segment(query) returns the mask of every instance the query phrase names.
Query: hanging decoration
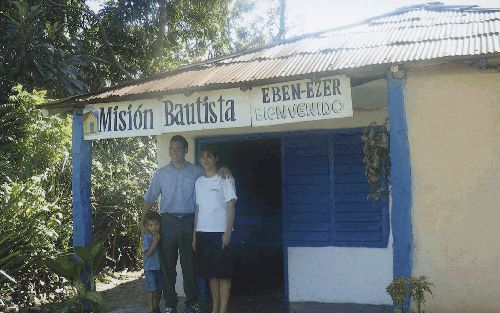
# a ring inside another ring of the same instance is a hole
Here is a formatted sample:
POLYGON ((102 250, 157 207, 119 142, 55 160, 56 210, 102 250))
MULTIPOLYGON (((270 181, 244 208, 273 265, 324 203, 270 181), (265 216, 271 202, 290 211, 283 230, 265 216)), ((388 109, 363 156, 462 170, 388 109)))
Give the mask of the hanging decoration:
POLYGON ((388 198, 390 191, 390 165, 389 142, 389 134, 388 130, 389 124, 389 120, 387 119, 384 125, 380 126, 373 122, 367 127, 365 129, 361 138, 364 143, 364 149, 363 147, 364 156, 363 161, 365 164, 365 175, 370 186, 370 191, 367 198, 373 201, 378 201, 381 197, 388 198))

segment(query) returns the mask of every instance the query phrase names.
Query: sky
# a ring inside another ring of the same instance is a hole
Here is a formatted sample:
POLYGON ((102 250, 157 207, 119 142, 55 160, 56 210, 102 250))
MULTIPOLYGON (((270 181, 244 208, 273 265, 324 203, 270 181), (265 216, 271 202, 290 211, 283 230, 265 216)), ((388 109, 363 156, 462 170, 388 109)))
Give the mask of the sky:
MULTIPOLYGON (((401 7, 425 3, 431 1, 413 0, 311 0, 287 0, 287 21, 289 24, 290 31, 287 35, 299 35, 305 33, 309 33, 355 23, 371 17, 387 13, 401 7)), ((500 7, 500 0, 439 0, 446 5, 468 5, 475 4, 481 7, 500 7)))
MULTIPOLYGON (((287 0, 287 26, 288 30, 287 37, 299 35, 342 26, 352 24, 374 16, 385 14, 401 7, 425 3, 431 1, 419 0, 287 0)), ((446 5, 469 5, 473 4, 490 8, 495 7, 500 8, 500 0, 439 0, 446 5)), ((87 2, 92 9, 97 11, 102 0, 88 0, 87 2)), ((267 0, 255 0, 259 7, 266 4, 267 0)))

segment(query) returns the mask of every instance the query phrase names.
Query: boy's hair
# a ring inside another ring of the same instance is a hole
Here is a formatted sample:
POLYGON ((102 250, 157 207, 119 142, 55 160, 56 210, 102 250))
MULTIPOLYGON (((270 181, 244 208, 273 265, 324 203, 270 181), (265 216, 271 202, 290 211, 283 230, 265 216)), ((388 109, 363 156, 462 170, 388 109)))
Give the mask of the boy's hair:
POLYGON ((151 210, 149 210, 145 215, 144 217, 143 224, 147 224, 148 221, 156 221, 160 223, 161 223, 161 217, 159 213, 155 211, 151 210))
POLYGON ((201 147, 200 156, 204 153, 208 153, 212 155, 216 158, 220 157, 219 156, 217 150, 218 150, 216 145, 214 144, 207 144, 201 147))
POLYGON ((171 138, 170 143, 171 144, 173 142, 178 142, 182 144, 185 149, 189 148, 188 147, 188 143, 186 139, 183 136, 179 135, 175 135, 171 138))

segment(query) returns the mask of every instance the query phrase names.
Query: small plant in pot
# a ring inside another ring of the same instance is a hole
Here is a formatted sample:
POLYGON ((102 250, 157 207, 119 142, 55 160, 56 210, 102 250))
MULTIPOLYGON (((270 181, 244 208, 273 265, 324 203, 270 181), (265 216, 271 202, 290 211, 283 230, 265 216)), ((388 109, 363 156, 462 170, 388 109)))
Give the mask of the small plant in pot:
POLYGON ((432 295, 431 286, 434 285, 426 280, 429 279, 425 276, 421 276, 417 277, 399 277, 395 279, 386 287, 386 291, 391 297, 394 303, 394 313, 403 313, 403 305, 405 298, 409 297, 415 304, 417 308, 417 313, 425 313, 422 307, 425 302, 425 293, 428 293, 432 295))
POLYGON ((425 313, 422 308, 422 306, 425 302, 425 294, 426 292, 432 295, 432 292, 430 288, 433 284, 427 281, 427 277, 423 276, 417 277, 412 277, 410 281, 411 289, 411 296, 417 307, 417 313, 425 313))

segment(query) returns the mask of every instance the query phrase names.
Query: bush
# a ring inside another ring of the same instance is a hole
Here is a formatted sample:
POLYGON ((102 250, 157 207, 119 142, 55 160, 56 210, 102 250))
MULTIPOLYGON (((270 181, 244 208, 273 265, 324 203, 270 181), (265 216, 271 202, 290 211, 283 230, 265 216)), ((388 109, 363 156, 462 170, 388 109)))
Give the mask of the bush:
POLYGON ((65 252, 71 233, 70 214, 55 202, 48 201, 42 182, 47 181, 47 176, 36 176, 23 182, 17 182, 3 183, 0 187, 0 237, 0 266, 4 273, 0 278, 0 287, 1 298, 19 305, 25 305, 49 296, 54 296, 53 291, 60 288, 62 282, 59 277, 42 268, 42 259, 65 252))
POLYGON ((141 265, 140 236, 137 225, 138 219, 142 210, 145 191, 156 168, 156 144, 153 138, 143 137, 145 138, 129 138, 104 140, 94 142, 93 149, 92 188, 92 203, 94 211, 94 240, 107 243, 108 256, 116 262, 113 264, 107 264, 117 269, 128 268, 136 268, 141 265))
POLYGON ((8 103, 0 104, 0 170, 3 174, 0 178, 0 249, 0 268, 4 271, 0 275, 0 298, 7 304, 27 305, 47 297, 59 297, 61 293, 63 282, 60 278, 44 268, 41 263, 42 258, 67 252, 70 245, 71 233, 71 171, 70 164, 71 122, 69 117, 54 116, 43 119, 40 112, 35 105, 47 101, 44 91, 27 92, 20 84, 13 89, 8 103))
MULTIPOLYGON (((44 119, 35 105, 47 101, 44 91, 28 92, 19 85, 13 89, 8 103, 0 104, 0 173, 0 226, 0 291, 0 299, 7 304, 27 305, 50 295, 60 295, 63 280, 43 267, 40 261, 45 257, 71 252, 72 243, 71 164, 71 116, 52 116, 44 119)), ((92 195, 92 204, 94 219, 94 239, 104 243, 108 256, 116 261, 108 266, 119 269, 140 267, 141 258, 139 249, 140 241, 137 223, 143 204, 143 196, 156 167, 156 144, 152 137, 113 139, 93 142, 92 195)))

